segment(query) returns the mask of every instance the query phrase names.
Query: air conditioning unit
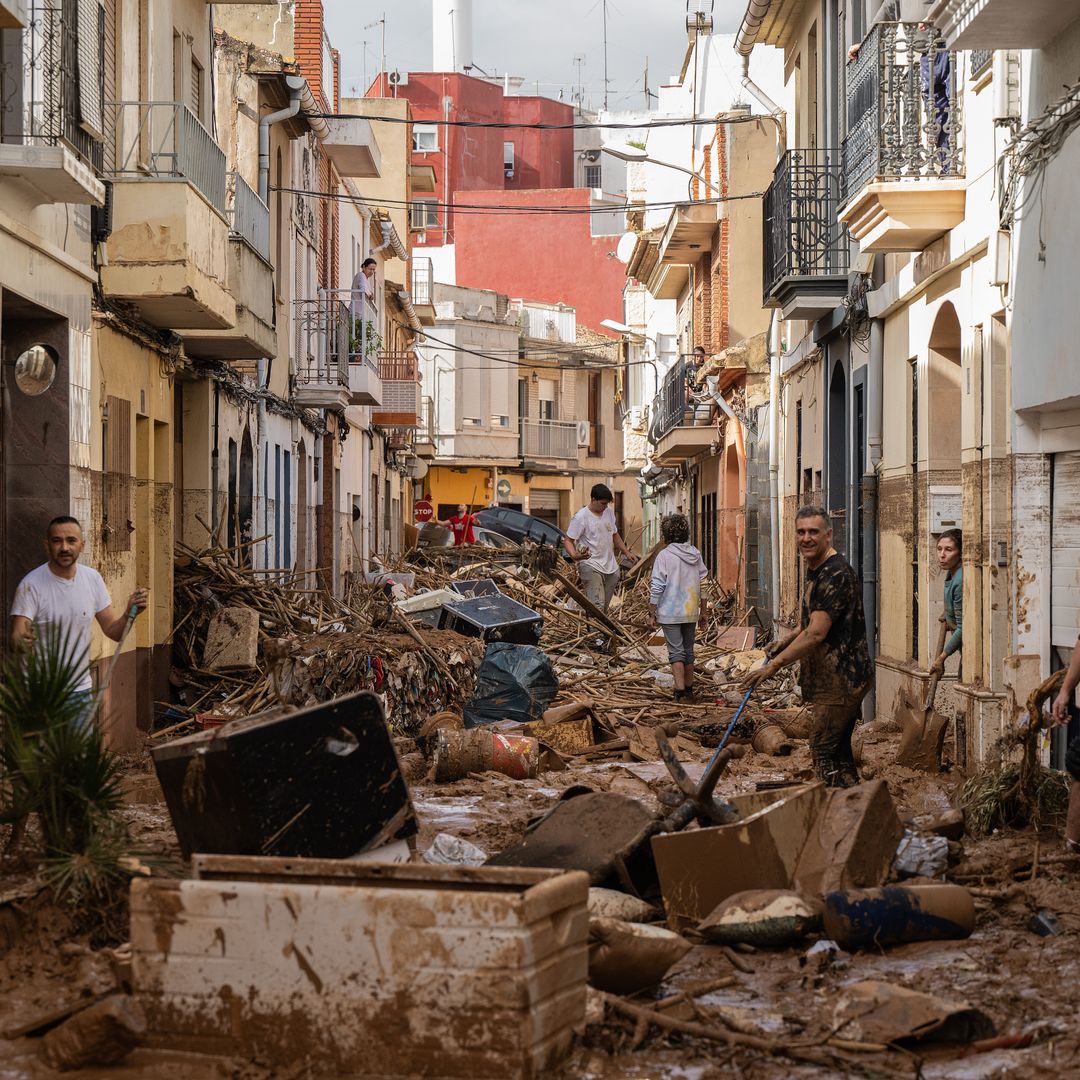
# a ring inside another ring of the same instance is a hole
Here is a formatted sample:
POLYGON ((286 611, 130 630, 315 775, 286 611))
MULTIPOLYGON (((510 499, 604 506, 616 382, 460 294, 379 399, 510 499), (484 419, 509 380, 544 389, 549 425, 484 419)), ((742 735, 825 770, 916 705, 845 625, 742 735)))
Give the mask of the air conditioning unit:
POLYGON ((506 168, 504 171, 504 175, 506 179, 510 179, 514 178, 515 174, 515 170, 512 168, 506 168))
POLYGON ((601 151, 598 149, 589 149, 581 152, 581 158, 586 161, 591 162, 595 162, 599 160, 601 151))
POLYGON ((388 81, 391 86, 407 86, 409 83, 409 76, 407 72, 401 72, 396 70, 388 74, 388 81))
POLYGON ((586 447, 590 445, 591 439, 591 423, 587 420, 579 420, 577 423, 577 443, 578 447, 586 447))
POLYGON ((631 429, 636 432, 644 431, 645 425, 645 409, 641 406, 631 407, 629 416, 631 429))

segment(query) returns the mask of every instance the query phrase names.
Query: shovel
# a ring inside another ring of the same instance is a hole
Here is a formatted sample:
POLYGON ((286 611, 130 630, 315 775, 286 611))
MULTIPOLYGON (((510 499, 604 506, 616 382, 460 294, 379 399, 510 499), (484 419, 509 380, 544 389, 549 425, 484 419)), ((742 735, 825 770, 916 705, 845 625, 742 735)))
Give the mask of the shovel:
MULTIPOLYGON (((923 703, 913 702, 906 690, 902 695, 897 717, 901 725, 901 740, 896 760, 897 764, 931 772, 940 772, 943 746, 948 724, 948 718, 935 711, 934 706, 940 673, 935 671, 931 676, 926 697, 923 703)), ((948 630, 946 622, 941 618, 935 658, 943 651, 948 630)))

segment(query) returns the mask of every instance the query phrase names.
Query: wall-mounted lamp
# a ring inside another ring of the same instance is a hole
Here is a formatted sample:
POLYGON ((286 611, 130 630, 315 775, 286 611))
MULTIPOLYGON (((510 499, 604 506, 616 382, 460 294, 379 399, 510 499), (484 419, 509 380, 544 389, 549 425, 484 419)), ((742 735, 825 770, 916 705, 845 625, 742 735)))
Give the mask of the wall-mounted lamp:
POLYGON ((539 378, 538 372, 533 371, 531 375, 531 380, 534 384, 538 384, 539 378))

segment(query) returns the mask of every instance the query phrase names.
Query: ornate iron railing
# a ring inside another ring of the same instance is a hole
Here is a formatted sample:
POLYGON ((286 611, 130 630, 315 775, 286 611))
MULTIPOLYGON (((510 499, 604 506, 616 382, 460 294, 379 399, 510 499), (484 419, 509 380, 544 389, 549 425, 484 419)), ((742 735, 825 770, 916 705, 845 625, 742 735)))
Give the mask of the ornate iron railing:
POLYGON ((794 277, 846 276, 849 268, 849 245, 847 231, 836 216, 844 200, 844 174, 835 151, 820 149, 795 149, 787 152, 778 164, 764 200, 764 295, 767 302, 784 279, 794 277))
POLYGON ((957 54, 946 49, 939 31, 920 23, 877 23, 863 41, 848 73, 847 106, 847 136, 843 145, 843 165, 847 197, 852 196, 870 181, 883 180, 955 178, 963 175, 963 159, 960 144, 960 97, 957 86, 957 54))
POLYGON ((370 301, 358 290, 321 290, 318 298, 293 301, 293 311, 296 355, 295 378, 299 385, 328 385, 349 387, 349 365, 363 365, 377 374, 379 370, 377 356, 382 344, 370 301))
POLYGON ((994 50, 983 50, 972 50, 970 53, 969 68, 970 76, 973 80, 981 75, 989 68, 992 63, 994 54, 994 50))
POLYGON ((653 419, 650 429, 650 437, 656 442, 683 423, 688 407, 693 408, 693 403, 687 393, 687 384, 688 372, 691 366, 687 360, 679 360, 667 373, 653 402, 651 412, 653 419))
POLYGON ((563 460, 576 460, 578 451, 577 442, 577 423, 573 421, 568 422, 540 420, 536 421, 522 420, 519 424, 519 451, 522 457, 533 458, 553 458, 563 460))
POLYGON ((80 78, 79 63, 79 9, 75 0, 34 0, 29 11, 29 23, 22 32, 22 50, 5 51, 0 60, 0 138, 3 142, 30 145, 64 145, 88 165, 101 172, 104 161, 103 127, 104 69, 104 10, 83 15, 97 24, 83 26, 83 33, 94 33, 93 44, 83 52, 97 60, 96 69, 80 78))
POLYGON ((114 175, 123 178, 172 178, 188 180, 222 216, 227 216, 226 187, 227 174, 225 153, 206 129, 185 104, 177 102, 133 102, 114 102, 110 105, 116 134, 116 161, 114 175))
POLYGON ((248 246, 266 261, 270 260, 270 219, 269 208, 239 174, 234 174, 235 184, 232 211, 232 232, 246 242, 248 246))

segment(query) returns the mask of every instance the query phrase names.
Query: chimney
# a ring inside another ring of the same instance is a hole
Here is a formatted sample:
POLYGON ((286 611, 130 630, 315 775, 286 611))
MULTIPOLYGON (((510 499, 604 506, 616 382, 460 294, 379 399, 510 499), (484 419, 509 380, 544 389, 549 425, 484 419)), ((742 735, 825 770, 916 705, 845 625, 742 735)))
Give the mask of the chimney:
POLYGON ((322 90, 323 80, 323 52, 324 30, 323 0, 296 0, 295 14, 294 46, 300 70, 317 100, 330 112, 334 103, 323 100, 322 90))
POLYGON ((461 71, 472 65, 472 0, 433 0, 433 72, 461 71))

